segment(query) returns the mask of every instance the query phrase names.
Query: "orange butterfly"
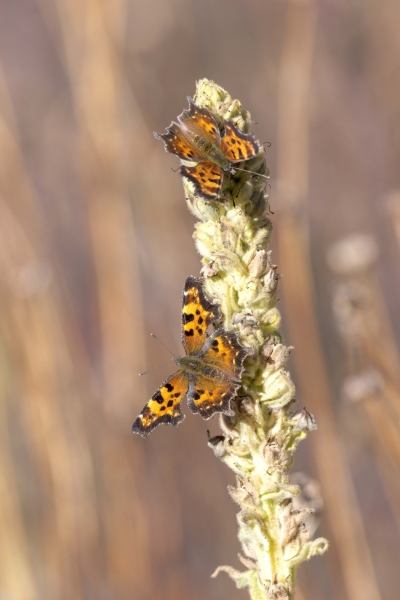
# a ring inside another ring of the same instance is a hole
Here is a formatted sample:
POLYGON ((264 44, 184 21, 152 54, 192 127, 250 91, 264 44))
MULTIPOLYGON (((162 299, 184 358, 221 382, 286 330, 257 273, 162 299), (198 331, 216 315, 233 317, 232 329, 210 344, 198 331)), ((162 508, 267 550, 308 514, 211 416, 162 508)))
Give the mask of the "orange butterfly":
POLYGON ((235 126, 232 120, 224 121, 224 134, 222 138, 217 124, 210 111, 195 104, 192 98, 188 97, 189 110, 185 110, 177 117, 178 123, 172 122, 165 135, 154 132, 155 137, 164 141, 166 151, 177 155, 180 159, 198 163, 194 166, 181 165, 180 173, 194 184, 196 194, 207 200, 213 200, 219 196, 224 172, 234 175, 238 169, 232 165, 255 157, 259 151, 259 146, 253 134, 244 134, 235 126))
POLYGON ((147 403, 133 424, 132 431, 145 437, 161 423, 170 423, 177 426, 184 418, 181 408, 181 402, 186 396, 189 408, 194 413, 198 413, 205 419, 211 418, 214 413, 231 414, 230 403, 241 383, 241 376, 243 369, 243 361, 252 351, 240 344, 235 331, 226 331, 221 328, 207 336, 207 329, 211 323, 221 317, 219 307, 206 299, 203 289, 202 280, 188 276, 184 286, 182 312, 182 342, 187 356, 173 358, 180 369, 166 380, 147 403))

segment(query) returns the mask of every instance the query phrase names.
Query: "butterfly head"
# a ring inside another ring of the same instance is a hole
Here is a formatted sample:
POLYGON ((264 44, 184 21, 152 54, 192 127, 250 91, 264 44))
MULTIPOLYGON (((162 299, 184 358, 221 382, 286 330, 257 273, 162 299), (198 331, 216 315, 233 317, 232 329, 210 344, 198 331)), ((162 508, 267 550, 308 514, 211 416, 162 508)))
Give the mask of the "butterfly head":
POLYGON ((235 175, 237 170, 230 164, 229 163, 227 167, 222 170, 225 170, 223 171, 232 175, 235 175))

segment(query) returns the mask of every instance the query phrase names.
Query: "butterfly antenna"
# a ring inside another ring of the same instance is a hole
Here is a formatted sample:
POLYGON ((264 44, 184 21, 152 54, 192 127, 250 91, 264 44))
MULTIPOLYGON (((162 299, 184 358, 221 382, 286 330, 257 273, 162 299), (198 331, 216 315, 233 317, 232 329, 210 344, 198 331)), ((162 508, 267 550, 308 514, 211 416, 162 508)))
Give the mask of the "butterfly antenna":
POLYGON ((142 376, 154 371, 164 366, 171 363, 173 359, 169 361, 168 362, 158 366, 150 370, 144 372, 140 372, 139 375, 140 376, 142 376))
POLYGON ((175 356, 173 352, 168 349, 165 345, 155 334, 151 333, 151 337, 155 338, 175 359, 175 356))
POLYGON ((255 172, 245 169, 241 169, 236 167, 233 167, 235 171, 242 171, 248 173, 254 174, 254 175, 268 179, 269 179, 269 176, 268 176, 255 172))

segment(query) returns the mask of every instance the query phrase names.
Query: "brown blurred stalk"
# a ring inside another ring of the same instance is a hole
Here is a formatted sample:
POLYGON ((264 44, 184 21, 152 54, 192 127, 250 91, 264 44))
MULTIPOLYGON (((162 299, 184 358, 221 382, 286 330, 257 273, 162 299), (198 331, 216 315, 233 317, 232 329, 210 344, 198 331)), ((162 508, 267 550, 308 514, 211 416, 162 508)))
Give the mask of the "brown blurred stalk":
MULTIPOLYGON (((1 283, 0 324, 7 374, 2 402, 4 437, 3 460, 13 460, 11 436, 6 430, 11 427, 11 415, 17 412, 21 421, 21 432, 12 432, 21 447, 25 447, 30 462, 20 474, 18 490, 14 487, 16 479, 9 481, 8 493, 1 500, 2 510, 13 508, 5 523, 2 539, 12 541, 14 567, 8 570, 4 590, 9 589, 10 597, 35 598, 47 595, 62 598, 72 594, 75 598, 83 598, 77 567, 81 549, 83 562, 89 546, 98 544, 96 512, 93 506, 93 480, 90 473, 90 459, 86 438, 82 431, 82 418, 76 406, 73 388, 73 369, 55 297, 56 284, 52 281, 51 267, 47 259, 43 224, 24 166, 13 114, 4 79, 0 73, 0 150, 3 157, 0 173, 1 283), (68 400, 76 443, 71 453, 61 406, 68 400), (40 486, 43 509, 38 506, 35 494, 31 498, 28 489, 33 479, 40 486), (47 566, 39 576, 34 567, 36 561, 47 566), (68 391, 59 387, 60 380, 71 383, 68 391), (75 465, 76 451, 81 460, 75 465), (6 499, 13 497, 12 506, 6 499), (27 589, 22 594, 21 585, 27 589)), ((17 473, 22 467, 14 460, 3 473, 17 473)))
POLYGON ((391 222, 395 232, 397 243, 400 249, 400 191, 394 191, 388 196, 386 200, 386 204, 387 210, 391 218, 391 222))
MULTIPOLYGON (((127 147, 121 115, 123 81, 121 69, 121 51, 123 47, 125 31, 126 3, 122 0, 103 2, 99 0, 57 0, 65 54, 80 135, 80 158, 93 260, 97 278, 97 294, 104 387, 104 402, 106 411, 123 429, 116 430, 117 435, 107 435, 102 441, 101 461, 107 500, 103 514, 106 540, 106 561, 109 579, 118 597, 127 598, 131 589, 140 594, 149 594, 152 586, 148 558, 148 525, 140 497, 140 474, 144 470, 143 455, 136 443, 134 457, 129 442, 131 416, 135 400, 145 396, 142 383, 137 381, 140 357, 143 347, 143 319, 134 225, 127 195, 127 183, 124 170, 127 147)), ((132 119, 140 119, 139 115, 131 114, 132 119)))
MULTIPOLYGON (((134 384, 139 396, 143 390, 142 384, 132 377, 140 370, 139 364, 140 350, 143 346, 143 325, 135 233, 124 176, 127 147, 121 115, 124 85, 121 62, 125 31, 126 2, 122 0, 57 0, 66 58, 81 139, 81 161, 88 215, 88 224, 97 279, 103 366, 107 408, 118 418, 130 417, 132 403, 131 397, 134 384)), ((131 114, 131 119, 140 119, 139 115, 131 114)), ((136 157, 131 156, 132 164, 136 157)))
POLYGON ((36 596, 33 570, 29 558, 29 550, 27 538, 22 516, 22 510, 16 478, 15 468, 10 450, 10 436, 6 403, 10 392, 9 387, 9 377, 7 373, 7 363, 5 355, 6 346, 3 338, 1 344, 1 367, 0 379, 1 383, 0 394, 0 491, 1 498, 0 511, 0 527, 1 531, 0 552, 0 582, 2 593, 10 597, 14 595, 29 600, 34 600, 36 596))
POLYGON ((282 208, 276 228, 280 266, 285 278, 284 295, 290 342, 295 346, 294 356, 297 378, 301 395, 308 408, 314 413, 320 431, 310 439, 324 498, 326 517, 330 524, 330 535, 335 545, 348 598, 352 600, 376 600, 380 598, 370 554, 348 466, 340 443, 315 311, 314 291, 307 237, 307 227, 304 216, 305 202, 308 195, 308 140, 310 83, 317 14, 317 3, 310 1, 292 1, 288 3, 286 28, 281 64, 279 94, 278 154, 278 180, 279 198, 282 208))
POLYGON ((120 172, 120 141, 122 128, 118 121, 116 91, 119 87, 114 79, 113 48, 110 31, 105 24, 112 28, 117 6, 106 14, 102 3, 88 2, 86 7, 79 3, 64 2, 69 19, 62 25, 67 29, 65 43, 75 60, 71 80, 82 137, 82 164, 98 284, 105 390, 102 395, 87 357, 75 322, 69 310, 63 282, 45 242, 49 225, 42 216, 26 173, 5 82, 0 81, 0 148, 3 158, 0 170, 1 249, 0 258, 2 273, 0 324, 4 352, 9 362, 7 392, 1 399, 3 422, 3 483, 8 488, 1 501, 0 516, 4 522, 1 554, 5 554, 2 590, 17 598, 84 598, 88 592, 99 595, 106 590, 122 599, 131 597, 132 590, 145 596, 151 594, 152 581, 148 556, 148 523, 140 490, 144 464, 143 454, 138 445, 133 453, 130 432, 130 414, 132 410, 132 373, 137 371, 137 348, 141 349, 142 323, 133 229, 120 172), (21 470, 21 465, 13 464, 8 432, 9 406, 15 412, 16 401, 23 429, 23 441, 17 440, 28 452, 30 463, 25 466, 34 483, 21 474, 18 488, 13 474, 21 470), (103 406, 107 406, 114 419, 104 416, 103 406), (124 418, 125 436, 117 427, 124 418), (35 494, 29 497, 29 485, 34 486, 35 494), (76 30, 72 30, 70 20, 73 16, 76 30))
MULTIPOLYGON (((387 414, 393 414, 395 427, 400 434, 400 404, 399 400, 400 388, 400 356, 382 293, 376 278, 371 275, 368 279, 368 305, 367 310, 360 315, 363 323, 359 330, 358 343, 370 362, 382 376, 385 381, 385 402, 387 414)), ((400 450, 400 435, 397 442, 400 450)))
POLYGON ((392 422, 388 419, 388 415, 385 410, 382 395, 378 395, 365 398, 361 405, 367 417, 369 428, 369 434, 371 446, 386 496, 390 505, 392 513, 397 525, 398 530, 400 531, 400 484, 399 439, 398 432, 392 422))
MULTIPOLYGON (((330 251, 330 267, 342 278, 335 288, 333 307, 338 329, 341 334, 346 349, 349 376, 345 380, 343 387, 344 397, 349 401, 356 402, 360 410, 364 412, 368 429, 368 435, 376 461, 394 516, 398 519, 400 503, 400 489, 397 483, 400 476, 400 415, 399 411, 400 383, 399 379, 400 365, 400 357, 379 283, 371 268, 375 258, 362 252, 355 235, 338 241, 330 251), (336 260, 332 260, 336 248, 337 253, 336 260)), ((365 240, 376 246, 375 241, 364 234, 365 240)))

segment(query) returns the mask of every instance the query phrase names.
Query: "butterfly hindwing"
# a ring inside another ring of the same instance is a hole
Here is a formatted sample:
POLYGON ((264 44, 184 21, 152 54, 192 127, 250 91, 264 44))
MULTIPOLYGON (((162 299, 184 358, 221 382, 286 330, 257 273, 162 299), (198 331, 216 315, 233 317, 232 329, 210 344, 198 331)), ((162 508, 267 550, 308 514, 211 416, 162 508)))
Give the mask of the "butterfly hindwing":
POLYGON ((260 150, 253 134, 246 134, 241 132, 234 124, 231 119, 224 123, 225 130, 225 134, 221 141, 221 149, 228 160, 233 163, 247 160, 256 156, 260 150))
POLYGON ((198 354, 203 347, 206 341, 206 331, 210 324, 221 317, 220 311, 218 307, 210 302, 206 297, 203 288, 203 281, 190 276, 186 280, 183 293, 182 312, 182 341, 186 354, 198 354))
POLYGON ((186 129, 192 132, 204 137, 214 144, 216 143, 219 145, 221 140, 218 126, 210 111, 205 108, 200 107, 195 104, 192 98, 188 97, 189 106, 189 110, 184 110, 178 118, 179 123, 186 129))
POLYGON ((233 415, 230 405, 231 400, 235 397, 238 388, 240 384, 236 382, 227 380, 223 378, 220 379, 216 378, 211 379, 202 375, 198 375, 195 380, 190 383, 189 390, 187 396, 188 406, 191 412, 200 414, 205 419, 209 419, 216 413, 223 413, 229 415, 233 415))
POLYGON ((237 390, 240 385, 240 381, 243 369, 243 361, 251 351, 240 344, 236 333, 232 330, 228 331, 218 328, 207 340, 199 355, 202 359, 203 366, 202 373, 190 382, 187 398, 189 408, 192 412, 200 414, 205 419, 211 418, 214 413, 232 414, 230 406, 230 402, 236 395, 237 390))
POLYGON ((201 353, 201 357, 205 365, 216 368, 225 378, 234 381, 240 381, 243 369, 243 362, 247 355, 253 352, 240 344, 236 333, 231 330, 227 331, 222 329, 217 329, 208 339, 201 353))
POLYGON ((195 147, 190 143, 181 130, 180 126, 173 122, 167 129, 167 133, 163 134, 154 133, 155 137, 164 141, 165 148, 166 152, 174 154, 183 160, 196 161, 198 157, 198 154, 195 147))
POLYGON ((168 377, 144 407, 132 426, 132 431, 139 434, 143 437, 147 437, 150 432, 161 423, 170 423, 176 426, 185 418, 181 410, 181 401, 188 391, 189 383, 188 377, 182 369, 168 377))
POLYGON ((187 178, 194 185, 196 195, 200 196, 207 200, 212 200, 218 197, 221 187, 223 174, 221 168, 217 165, 211 162, 200 162, 196 165, 190 167, 183 165, 180 168, 180 172, 182 176, 187 178))

